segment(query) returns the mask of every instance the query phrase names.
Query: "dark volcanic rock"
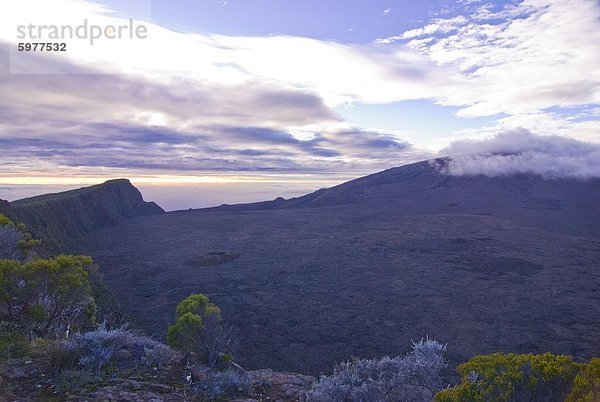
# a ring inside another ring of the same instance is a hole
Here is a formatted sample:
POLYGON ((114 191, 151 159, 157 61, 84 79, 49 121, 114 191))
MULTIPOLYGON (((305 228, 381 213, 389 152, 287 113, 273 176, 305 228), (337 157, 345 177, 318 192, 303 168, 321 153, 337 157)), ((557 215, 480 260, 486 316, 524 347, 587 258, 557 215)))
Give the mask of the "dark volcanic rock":
POLYGON ((238 327, 242 341, 236 358, 246 369, 269 368, 313 374, 330 371, 335 363, 349 358, 394 355, 407 351, 410 340, 428 336, 447 344, 452 365, 473 355, 498 351, 566 353, 582 359, 600 354, 600 275, 600 181, 548 180, 533 176, 487 177, 448 177, 426 162, 393 169, 291 200, 144 217, 93 231, 80 251, 91 254, 101 265, 108 284, 139 325, 152 334, 163 338, 179 301, 193 293, 206 293, 222 310, 224 319, 238 327), (200 250, 235 250, 241 257, 219 267, 190 267, 185 263, 200 250))
POLYGON ((222 206, 203 210, 214 211, 247 211, 361 205, 374 211, 400 207, 410 214, 463 213, 483 215, 490 215, 522 221, 525 225, 542 226, 547 229, 564 233, 600 235, 600 179, 579 180, 575 179, 559 179, 545 180, 538 176, 524 175, 503 176, 492 178, 481 175, 460 177, 445 175, 440 169, 446 162, 445 158, 401 166, 350 181, 328 189, 321 189, 305 196, 284 200, 222 206))
POLYGON ((127 218, 164 213, 161 207, 153 202, 145 202, 140 192, 126 179, 109 180, 102 184, 70 191, 33 197, 15 201, 10 204, 12 214, 19 221, 25 223, 30 230, 61 250, 67 250, 77 245, 83 235, 94 229, 115 224, 127 218))
POLYGON ((258 396, 260 400, 283 401, 299 401, 305 392, 309 390, 316 380, 314 377, 288 372, 276 372, 270 369, 262 369, 248 372, 248 376, 257 389, 258 396))
POLYGON ((0 213, 5 214, 5 215, 9 214, 10 207, 10 203, 8 201, 1 199, 0 200, 0 213))
POLYGON ((103 386, 96 390, 90 392, 80 398, 80 400, 93 401, 135 402, 170 402, 192 400, 182 393, 164 384, 139 381, 128 379, 114 379, 110 385, 103 386))
POLYGON ((216 266, 224 264, 235 260, 239 258, 240 254, 232 252, 226 252, 210 252, 193 256, 186 261, 186 265, 194 267, 203 267, 216 266))

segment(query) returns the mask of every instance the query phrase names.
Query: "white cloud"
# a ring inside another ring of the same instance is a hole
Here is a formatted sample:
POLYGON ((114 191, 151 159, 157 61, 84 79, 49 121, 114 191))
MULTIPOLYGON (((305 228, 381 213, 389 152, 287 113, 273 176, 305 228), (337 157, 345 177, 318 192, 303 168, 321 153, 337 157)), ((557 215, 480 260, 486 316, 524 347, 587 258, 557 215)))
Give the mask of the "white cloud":
POLYGON ((409 145, 389 134, 360 129, 342 121, 329 107, 357 101, 377 103, 432 96, 435 90, 430 84, 447 80, 433 64, 408 47, 382 49, 371 46, 348 45, 299 37, 236 37, 179 33, 146 21, 148 39, 126 40, 99 40, 92 46, 85 40, 68 40, 66 53, 20 53, 16 51, 16 26, 21 24, 80 25, 86 18, 89 24, 105 26, 127 24, 127 20, 103 7, 82 0, 58 0, 52 1, 15 0, 0 6, 0 51, 10 48, 11 55, 0 54, 0 61, 10 60, 11 74, 3 76, 4 91, 0 95, 0 105, 9 117, 0 122, 0 139, 6 162, 21 173, 31 169, 34 154, 36 167, 50 169, 53 164, 77 168, 89 166, 207 171, 245 169, 288 171, 330 171, 341 169, 365 172, 414 160, 409 145))
POLYGON ((375 44, 387 44, 400 41, 401 40, 408 40, 422 37, 428 35, 432 35, 440 33, 445 34, 457 30, 468 22, 467 18, 463 16, 457 16, 457 17, 446 19, 435 19, 430 23, 421 28, 417 28, 406 31, 400 35, 387 38, 382 38, 375 40, 375 44))
MULTIPOLYGON (((179 33, 146 21, 149 37, 144 40, 99 40, 93 47, 83 40, 68 41, 68 53, 51 55, 82 65, 98 67, 99 72, 137 74, 166 82, 174 77, 184 76, 189 80, 223 84, 240 84, 255 80, 312 91, 332 107, 348 102, 384 103, 410 99, 420 99, 435 96, 435 84, 442 85, 448 80, 447 76, 424 57, 406 46, 385 49, 373 46, 348 45, 299 37, 280 36, 262 37, 238 37, 179 33)), ((87 18, 90 24, 105 26, 122 24, 128 21, 102 7, 78 0, 24 0, 13 2, 0 13, 0 39, 16 44, 16 25, 33 22, 56 25, 79 25, 87 18)), ((23 54, 12 52, 13 59, 23 59, 23 54)), ((13 64, 13 74, 20 70, 13 64)), ((40 69, 39 74, 48 72, 40 69)))
POLYGON ((600 4, 593 0, 526 0, 517 4, 509 4, 497 11, 490 2, 480 6, 471 15, 434 20, 426 26, 408 31, 400 35, 377 41, 382 44, 408 40, 407 44, 423 54, 438 65, 462 77, 460 82, 453 91, 442 91, 436 98, 441 105, 461 106, 457 116, 487 116, 505 113, 512 115, 535 112, 554 106, 580 105, 600 102, 600 4))
POLYGON ((500 9, 479 4, 471 15, 435 19, 420 27, 370 45, 354 45, 297 37, 241 37, 180 33, 146 21, 148 39, 140 40, 99 41, 92 47, 85 41, 69 41, 67 53, 21 54, 15 51, 17 24, 81 24, 84 19, 99 25, 120 25, 125 19, 98 5, 80 0, 14 0, 0 5, 0 41, 11 43, 11 75, 3 75, 4 92, 0 93, 0 104, 7 117, 0 124, 0 140, 16 136, 29 136, 30 142, 11 141, 16 145, 12 167, 27 162, 26 151, 37 152, 37 167, 59 163, 113 165, 125 162, 114 159, 120 143, 109 149, 95 150, 101 157, 46 156, 33 140, 60 140, 72 135, 76 144, 101 140, 103 134, 91 129, 101 121, 119 129, 119 139, 132 127, 159 128, 171 130, 163 134, 175 142, 168 147, 153 143, 155 154, 147 155, 126 146, 122 158, 141 164, 153 156, 159 168, 175 157, 183 161, 181 169, 204 168, 318 169, 322 171, 352 168, 364 172, 412 160, 420 155, 396 136, 353 127, 330 110, 335 106, 357 102, 380 104, 413 99, 431 99, 442 105, 460 106, 459 117, 503 114, 494 124, 481 130, 456 134, 472 136, 523 126, 539 132, 565 135, 600 142, 597 114, 590 108, 580 120, 546 110, 600 102, 600 4, 589 0, 529 0, 500 9), (58 73, 56 77, 18 74, 23 73, 58 73))
POLYGON ((520 129, 502 133, 488 139, 479 141, 466 140, 455 142, 440 153, 451 158, 446 168, 446 172, 453 175, 462 176, 483 175, 492 177, 519 174, 531 174, 553 179, 564 178, 576 178, 581 179, 600 178, 600 144, 584 142, 569 138, 554 135, 546 136, 535 135, 525 129, 520 129))

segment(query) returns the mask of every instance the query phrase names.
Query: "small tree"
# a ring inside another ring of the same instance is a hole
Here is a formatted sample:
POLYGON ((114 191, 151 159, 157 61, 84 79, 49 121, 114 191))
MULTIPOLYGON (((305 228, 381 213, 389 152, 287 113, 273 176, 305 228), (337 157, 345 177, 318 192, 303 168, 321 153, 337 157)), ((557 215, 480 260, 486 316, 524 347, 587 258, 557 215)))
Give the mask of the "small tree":
POLYGON ((27 232, 24 224, 16 224, 10 219, 6 215, 0 214, 0 259, 26 260, 29 256, 32 250, 41 243, 40 240, 33 239, 30 233, 27 232))
POLYGON ((185 352, 192 356, 196 356, 211 367, 228 362, 231 358, 231 352, 236 343, 232 328, 223 325, 220 309, 216 305, 212 304, 206 296, 201 294, 192 294, 178 304, 176 311, 176 322, 168 328, 167 341, 171 347, 185 352))
POLYGON ((88 276, 92 261, 90 257, 62 255, 52 259, 37 259, 24 263, 14 260, 0 260, 0 319, 16 323, 29 337, 38 336, 43 337, 60 332, 68 334, 75 324, 84 324, 92 322, 95 318, 95 304, 91 294, 90 282, 88 276))

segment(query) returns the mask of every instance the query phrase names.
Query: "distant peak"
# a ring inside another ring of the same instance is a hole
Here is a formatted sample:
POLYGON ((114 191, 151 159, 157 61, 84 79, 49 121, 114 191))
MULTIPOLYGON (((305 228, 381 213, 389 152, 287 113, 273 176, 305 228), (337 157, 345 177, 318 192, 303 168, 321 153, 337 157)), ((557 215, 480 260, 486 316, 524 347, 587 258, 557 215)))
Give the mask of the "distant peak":
POLYGON ((116 179, 110 179, 104 182, 104 184, 108 183, 117 182, 131 183, 129 179, 125 178, 118 178, 116 179))

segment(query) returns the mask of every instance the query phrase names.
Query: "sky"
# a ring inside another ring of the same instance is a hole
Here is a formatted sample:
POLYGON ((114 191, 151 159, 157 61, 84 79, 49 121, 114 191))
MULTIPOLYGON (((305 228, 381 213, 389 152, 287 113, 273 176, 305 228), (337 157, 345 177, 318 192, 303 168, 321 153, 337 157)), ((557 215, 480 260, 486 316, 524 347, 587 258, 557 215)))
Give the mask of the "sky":
POLYGON ((141 189, 146 199, 154 200, 169 210, 296 196, 391 167, 441 156, 456 156, 453 174, 503 174, 521 170, 551 177, 598 177, 600 170, 600 2, 596 0, 454 1, 330 0, 97 0, 5 0, 0 5, 0 198, 9 200, 97 183, 111 178, 126 177, 141 189), (93 38, 50 37, 51 27, 79 27, 85 23, 100 28, 143 25, 144 37, 93 38), (67 51, 19 52, 18 43, 66 42, 67 51), (19 37, 19 26, 29 29, 43 35, 19 37), (507 143, 520 145, 509 149, 515 156, 498 155, 507 143))

